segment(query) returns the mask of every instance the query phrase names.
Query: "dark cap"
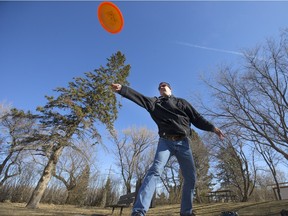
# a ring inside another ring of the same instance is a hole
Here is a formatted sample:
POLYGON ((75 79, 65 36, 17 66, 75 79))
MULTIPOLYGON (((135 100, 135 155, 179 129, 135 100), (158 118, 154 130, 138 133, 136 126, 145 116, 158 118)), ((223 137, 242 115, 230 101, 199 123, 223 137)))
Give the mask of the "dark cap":
POLYGON ((158 90, 160 90, 160 86, 165 85, 167 85, 171 90, 171 87, 169 83, 165 82, 161 82, 160 84, 159 82, 158 90))

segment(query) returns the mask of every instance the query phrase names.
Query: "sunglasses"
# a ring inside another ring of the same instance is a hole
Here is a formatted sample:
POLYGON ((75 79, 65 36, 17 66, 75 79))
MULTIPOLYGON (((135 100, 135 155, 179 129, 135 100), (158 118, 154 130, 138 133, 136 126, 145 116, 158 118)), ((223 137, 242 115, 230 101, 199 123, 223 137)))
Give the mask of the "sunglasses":
POLYGON ((158 89, 159 90, 163 87, 164 87, 168 86, 165 84, 163 84, 159 86, 158 89))

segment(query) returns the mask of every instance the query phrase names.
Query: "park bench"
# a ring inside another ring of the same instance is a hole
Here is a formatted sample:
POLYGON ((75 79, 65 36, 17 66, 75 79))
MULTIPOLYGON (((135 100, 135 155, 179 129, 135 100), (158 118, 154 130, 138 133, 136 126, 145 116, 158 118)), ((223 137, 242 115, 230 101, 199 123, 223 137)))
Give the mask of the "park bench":
POLYGON ((216 190, 218 191, 209 192, 207 196, 206 196, 208 199, 209 203, 212 202, 224 202, 235 201, 236 199, 236 194, 235 196, 231 190, 216 190))
POLYGON ((112 215, 114 212, 115 208, 120 208, 120 215, 122 215, 123 208, 126 208, 131 206, 134 202, 136 193, 134 192, 135 193, 131 193, 124 195, 120 196, 120 197, 117 203, 115 204, 105 206, 107 207, 111 207, 112 209, 112 215))

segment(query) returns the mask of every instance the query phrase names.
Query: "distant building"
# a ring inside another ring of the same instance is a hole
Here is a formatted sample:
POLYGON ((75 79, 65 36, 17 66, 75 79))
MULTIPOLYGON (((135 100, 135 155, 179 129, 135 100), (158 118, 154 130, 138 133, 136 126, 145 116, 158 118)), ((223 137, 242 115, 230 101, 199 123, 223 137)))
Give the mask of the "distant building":
MULTIPOLYGON (((283 199, 281 200, 288 199, 288 182, 284 182, 286 183, 279 183, 281 197, 283 199)), ((277 190, 277 188, 274 184, 273 186, 273 191, 277 200, 279 200, 279 198, 278 194, 276 190, 277 190)))

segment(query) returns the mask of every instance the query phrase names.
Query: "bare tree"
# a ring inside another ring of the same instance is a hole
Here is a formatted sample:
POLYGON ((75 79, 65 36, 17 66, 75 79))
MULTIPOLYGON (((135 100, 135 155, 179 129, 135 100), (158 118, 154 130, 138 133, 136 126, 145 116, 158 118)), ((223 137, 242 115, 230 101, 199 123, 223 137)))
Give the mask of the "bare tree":
MULTIPOLYGON (((101 175, 100 171, 96 171, 96 172, 91 169, 91 173, 89 181, 89 187, 87 192, 85 201, 85 205, 92 206, 101 206, 101 203, 103 199, 104 194, 103 193, 103 188, 105 188, 105 182, 107 181, 105 177, 102 175, 101 175)), ((118 189, 119 189, 118 184, 118 182, 114 181, 113 180, 112 186, 118 189)), ((117 200, 118 198, 120 196, 117 196, 117 200)))
POLYGON ((150 167, 152 163, 155 156, 155 153, 156 147, 154 144, 156 144, 156 138, 153 143, 151 145, 145 152, 145 154, 140 154, 138 160, 138 164, 137 162, 135 170, 136 175, 136 179, 137 179, 139 183, 144 179, 145 175, 150 167), (155 148, 153 147, 155 146, 155 148))
MULTIPOLYGON (((219 121, 231 137, 236 136, 243 142, 263 148, 266 146, 278 153, 287 161, 288 159, 288 126, 287 124, 288 120, 287 116, 288 110, 288 51, 288 28, 280 33, 279 39, 268 39, 265 44, 244 52, 243 55, 243 61, 240 66, 221 66, 216 75, 218 76, 211 82, 207 82, 213 91, 213 96, 216 102, 213 109, 209 109, 202 104, 211 116, 217 117, 217 121, 219 121)), ((270 163, 268 159, 265 163, 270 163)))
POLYGON ((218 100, 217 109, 210 110, 210 114, 221 117, 225 126, 228 127, 232 126, 237 129, 236 133, 243 139, 262 145, 269 146, 288 160, 288 128, 287 124, 288 120, 287 116, 288 110, 288 54, 288 30, 284 30, 280 36, 279 40, 273 39, 269 39, 266 44, 249 51, 245 52, 244 63, 239 69, 235 69, 230 66, 224 66, 220 68, 216 84, 208 84, 214 91, 214 97, 218 100))
MULTIPOLYGON (((77 204, 82 205, 85 200, 84 196, 86 192, 88 186, 90 169, 91 162, 89 160, 90 156, 87 144, 82 143, 81 146, 83 148, 77 148, 75 151, 75 148, 66 148, 63 153, 61 158, 58 163, 53 173, 53 176, 62 182, 65 186, 67 190, 68 194, 65 204, 77 204), (86 151, 83 150, 86 149, 86 151)), ((92 148, 90 146, 90 153, 92 148)))
POLYGON ((244 150, 245 146, 239 139, 235 138, 226 137, 225 141, 220 145, 218 145, 219 149, 216 155, 218 162, 216 166, 217 174, 217 178, 221 184, 221 187, 225 189, 229 189, 235 192, 239 197, 242 202, 247 202, 252 193, 255 187, 257 174, 257 170, 254 161, 254 154, 252 149, 252 155, 248 159, 248 152, 244 150))
POLYGON ((280 177, 276 174, 278 174, 277 165, 281 160, 281 158, 279 158, 279 153, 274 150, 269 146, 261 145, 257 144, 259 145, 256 145, 256 149, 260 154, 261 155, 268 166, 269 169, 272 175, 274 181, 276 185, 277 190, 276 191, 278 195, 279 200, 283 200, 282 199, 280 191, 280 187, 279 183, 280 183, 278 179, 280 177))
POLYGON ((275 184, 274 183, 274 179, 270 171, 268 170, 264 170, 262 171, 260 170, 257 175, 257 183, 253 193, 251 196, 250 201, 254 200, 255 201, 260 201, 275 200, 274 192, 273 191, 271 185, 275 184))
POLYGON ((21 173, 21 161, 19 158, 24 150, 29 148, 29 145, 24 145, 22 142, 23 139, 32 134, 36 128, 36 117, 29 112, 26 112, 13 108, 9 110, 0 110, 0 128, 1 132, 0 137, 1 142, 0 145, 1 154, 0 173, 0 187, 3 186, 4 182, 8 179, 18 175, 21 173))
POLYGON ((144 153, 149 155, 149 148, 153 147, 156 142, 156 136, 155 132, 150 131, 145 128, 130 128, 123 131, 123 138, 118 138, 121 137, 114 132, 113 140, 116 146, 116 150, 115 155, 118 162, 117 165, 120 168, 122 177, 126 188, 126 193, 131 193, 132 185, 132 180, 135 179, 135 176, 144 176, 143 172, 142 174, 138 168, 142 168, 144 172, 151 163, 152 162, 151 157, 144 157, 144 153))
POLYGON ((165 188, 168 193, 169 197, 168 198, 169 203, 179 203, 179 202, 181 198, 181 190, 183 182, 183 179, 181 175, 179 163, 178 164, 177 160, 175 156, 172 156, 166 164, 162 174, 160 177, 161 180, 165 188))
POLYGON ((5 183, 3 187, 9 188, 9 189, 6 193, 4 199, 10 200, 12 202, 27 202, 31 193, 33 189, 33 183, 34 185, 36 179, 35 176, 35 171, 36 167, 35 166, 36 164, 30 162, 24 162, 26 158, 26 157, 22 155, 21 161, 22 161, 21 165, 22 171, 19 175, 12 177, 14 178, 9 178, 5 183))

